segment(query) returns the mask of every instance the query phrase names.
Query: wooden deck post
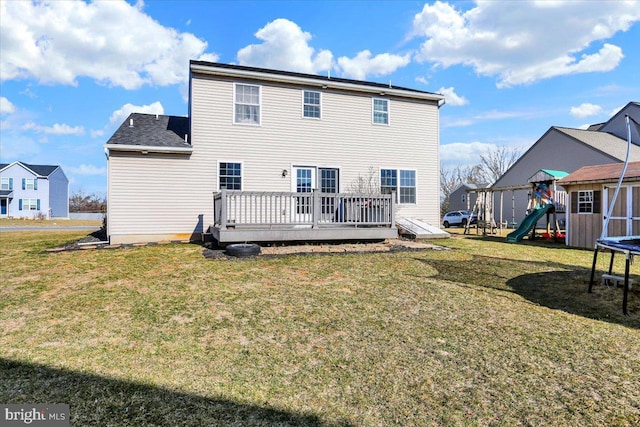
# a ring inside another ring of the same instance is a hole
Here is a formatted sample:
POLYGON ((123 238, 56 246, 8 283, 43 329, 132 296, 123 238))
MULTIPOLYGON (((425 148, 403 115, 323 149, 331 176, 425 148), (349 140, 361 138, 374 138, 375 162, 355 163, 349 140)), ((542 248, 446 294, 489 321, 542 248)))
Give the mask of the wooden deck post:
POLYGON ((312 220, 312 228, 317 228, 321 214, 322 210, 321 205, 321 200, 320 193, 317 189, 313 189, 311 196, 312 220))
POLYGON ((391 225, 390 223, 391 228, 395 228, 395 224, 396 220, 395 218, 396 212, 396 192, 392 190, 391 195, 391 225))
POLYGON ((223 189, 222 191, 221 189, 221 201, 220 199, 221 204, 220 217, 221 215, 220 222, 220 228, 224 230, 228 229, 227 228, 227 190, 223 189))

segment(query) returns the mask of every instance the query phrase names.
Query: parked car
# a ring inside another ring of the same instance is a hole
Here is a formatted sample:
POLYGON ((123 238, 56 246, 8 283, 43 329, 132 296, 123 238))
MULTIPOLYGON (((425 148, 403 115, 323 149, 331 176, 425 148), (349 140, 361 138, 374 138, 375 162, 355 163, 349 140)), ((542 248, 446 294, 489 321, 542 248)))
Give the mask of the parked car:
POLYGON ((471 220, 470 224, 474 224, 477 223, 477 215, 475 214, 472 215, 469 211, 460 210, 462 211, 454 211, 446 213, 443 218, 443 225, 446 229, 451 226, 466 226, 471 216, 471 220))

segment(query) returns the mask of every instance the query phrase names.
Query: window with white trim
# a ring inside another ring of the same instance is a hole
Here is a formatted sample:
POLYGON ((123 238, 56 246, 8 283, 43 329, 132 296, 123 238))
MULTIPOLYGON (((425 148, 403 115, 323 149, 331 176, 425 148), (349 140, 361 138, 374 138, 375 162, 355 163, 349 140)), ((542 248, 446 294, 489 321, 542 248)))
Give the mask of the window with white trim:
POLYGON ((321 118, 321 92, 313 91, 303 90, 303 117, 310 118, 321 118))
POLYGON ((239 124, 243 124, 260 125, 260 109, 261 87, 257 85, 242 84, 236 83, 234 86, 234 123, 239 124))
POLYGON ((37 190, 37 178, 32 179, 24 178, 23 177, 22 185, 22 189, 25 190, 37 190))
POLYGON ((13 190, 13 183, 13 179, 8 177, 4 177, 0 178, 0 189, 3 190, 13 190))
POLYGON ((40 202, 39 199, 20 199, 20 207, 19 205, 20 210, 38 210, 40 202))
POLYGON ((594 194, 593 190, 582 190, 578 192, 578 213, 593 213, 593 208, 594 194))
POLYGON ((404 204, 416 204, 416 174, 415 170, 399 170, 400 174, 399 199, 399 203, 404 204))
POLYGON ((416 170, 388 169, 381 169, 380 174, 381 192, 384 194, 388 194, 394 191, 397 193, 398 202, 402 204, 416 204, 416 170))
POLYGON ((241 190, 242 178, 242 167, 241 163, 223 162, 219 162, 219 189, 236 190, 241 190))
POLYGON ((394 191, 397 191, 397 170, 393 169, 381 169, 380 174, 381 193, 385 194, 389 194, 394 191))
POLYGON ((389 125, 389 100, 383 99, 373 98, 373 123, 378 124, 382 124, 389 125))

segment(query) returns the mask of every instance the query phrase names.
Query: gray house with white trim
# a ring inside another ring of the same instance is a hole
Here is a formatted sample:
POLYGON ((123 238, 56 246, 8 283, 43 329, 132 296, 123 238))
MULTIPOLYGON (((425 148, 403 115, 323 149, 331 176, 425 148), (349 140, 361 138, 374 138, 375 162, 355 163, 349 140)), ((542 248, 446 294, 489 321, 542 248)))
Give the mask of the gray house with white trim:
POLYGON ((42 165, 34 165, 16 161, 9 164, 0 164, 0 217, 17 218, 69 218, 69 181, 60 166, 42 165))
POLYGON ((253 241, 387 238, 396 236, 395 216, 419 219, 434 225, 439 224, 439 108, 445 102, 442 95, 392 85, 249 67, 198 61, 190 61, 190 92, 188 117, 131 114, 105 145, 108 161, 108 234, 112 244, 196 238, 209 231, 220 241, 253 241))

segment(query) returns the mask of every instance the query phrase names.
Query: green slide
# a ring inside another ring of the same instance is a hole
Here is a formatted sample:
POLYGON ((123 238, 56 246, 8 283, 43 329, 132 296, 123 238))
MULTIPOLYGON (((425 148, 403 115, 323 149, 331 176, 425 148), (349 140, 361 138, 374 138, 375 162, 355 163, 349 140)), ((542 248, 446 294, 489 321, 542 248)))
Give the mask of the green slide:
POLYGON ((543 206, 539 207, 535 209, 528 215, 524 219, 518 228, 514 231, 508 234, 506 238, 506 242, 513 243, 520 242, 533 228, 537 222, 553 205, 549 203, 543 206))

